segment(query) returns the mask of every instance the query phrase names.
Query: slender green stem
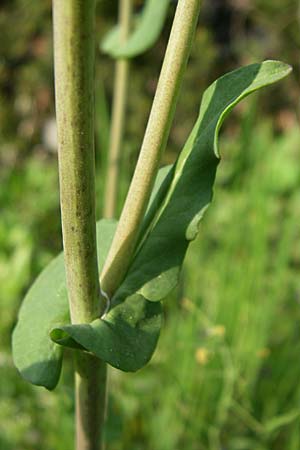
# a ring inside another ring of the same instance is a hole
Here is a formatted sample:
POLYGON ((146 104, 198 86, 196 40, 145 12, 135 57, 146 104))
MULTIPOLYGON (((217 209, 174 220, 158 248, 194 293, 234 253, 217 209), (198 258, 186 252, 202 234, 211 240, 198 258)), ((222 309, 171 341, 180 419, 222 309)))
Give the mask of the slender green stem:
POLYGON ((201 0, 179 0, 169 41, 148 123, 136 168, 116 232, 101 278, 102 289, 110 295, 114 293, 127 272, 136 244, 139 228, 148 203, 153 185, 159 166, 162 153, 165 149, 171 126, 182 80, 190 50, 199 13, 201 0))
POLYGON ((84 322, 94 318, 99 314, 99 288, 97 280, 96 228, 95 221, 94 150, 93 100, 94 96, 93 82, 94 78, 94 0, 53 0, 54 14, 55 85, 56 93, 56 106, 59 147, 59 166, 61 207, 65 258, 70 306, 72 322, 84 322))
POLYGON ((76 357, 75 388, 76 418, 75 424, 76 426, 76 450, 99 450, 103 448, 103 427, 106 411, 106 395, 107 367, 105 363, 92 355, 81 352, 77 352, 76 357))
MULTIPOLYGON (((56 107, 58 129, 60 194, 65 262, 68 293, 72 323, 87 323, 98 317, 101 312, 99 289, 96 242, 94 167, 94 65, 95 52, 94 33, 95 0, 53 0, 55 73, 56 107)), ((105 408, 105 387, 106 365, 92 356, 78 351, 75 358, 76 382, 76 450, 99 450, 101 431, 105 408)))
MULTIPOLYGON (((104 202, 104 217, 111 218, 115 216, 118 190, 118 183, 120 167, 120 160, 122 143, 124 132, 124 127, 128 86, 129 68, 129 63, 128 59, 119 59, 116 63, 115 71, 114 92, 112 114, 112 119, 110 135, 110 143, 108 155, 107 175, 104 202)), ((132 0, 119 0, 119 13, 120 35, 120 44, 126 42, 130 29, 132 6, 132 0)))

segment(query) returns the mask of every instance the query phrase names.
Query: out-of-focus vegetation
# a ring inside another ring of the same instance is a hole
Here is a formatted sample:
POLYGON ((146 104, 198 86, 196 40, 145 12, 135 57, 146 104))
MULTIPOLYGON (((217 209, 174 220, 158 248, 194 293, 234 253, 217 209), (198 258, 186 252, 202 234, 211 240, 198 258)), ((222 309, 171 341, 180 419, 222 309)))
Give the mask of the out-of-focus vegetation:
MULTIPOLYGON (((298 450, 300 446, 300 234, 299 230, 300 204, 300 133, 296 119, 299 94, 299 64, 300 30, 297 20, 298 1, 294 0, 207 0, 204 7, 164 163, 174 160, 194 121, 201 93, 206 85, 225 71, 243 64, 267 58, 278 58, 295 66, 293 76, 253 100, 245 101, 224 128, 221 143, 222 159, 214 202, 204 220, 200 237, 194 244, 187 259, 180 289, 168 299, 165 314, 165 323, 158 349, 151 363, 137 374, 124 374, 113 369, 110 374, 109 420, 107 426, 108 449, 113 450, 173 450, 183 448, 199 450, 298 450)), ((12 364, 10 345, 10 336, 24 292, 38 273, 61 248, 56 151, 54 122, 51 26, 51 1, 12 0, 0 2, 0 209, 0 450, 71 449, 73 444, 71 354, 65 366, 63 379, 54 393, 30 386, 20 378, 12 364)), ((171 23, 173 3, 163 34, 154 48, 132 62, 126 134, 123 151, 120 204, 124 198, 142 137, 171 23)), ((107 112, 112 93, 113 62, 99 52, 97 56, 96 82, 97 204, 99 218, 101 214, 108 123, 107 112)), ((98 42, 116 19, 117 1, 101 0, 97 7, 97 28, 98 42)), ((136 11, 144 2, 136 1, 136 11)))

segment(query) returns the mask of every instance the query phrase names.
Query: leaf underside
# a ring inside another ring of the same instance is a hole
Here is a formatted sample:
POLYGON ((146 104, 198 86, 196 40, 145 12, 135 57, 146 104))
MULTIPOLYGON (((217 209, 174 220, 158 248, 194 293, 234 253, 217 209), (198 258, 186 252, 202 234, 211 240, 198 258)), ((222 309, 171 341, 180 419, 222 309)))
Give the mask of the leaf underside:
MULTIPOLYGON (((204 93, 197 121, 176 163, 160 170, 140 232, 137 250, 126 277, 112 300, 111 309, 103 319, 98 319, 89 324, 70 325, 64 265, 62 254, 52 261, 38 278, 25 297, 13 335, 13 352, 15 364, 24 378, 32 383, 54 389, 59 379, 61 368, 63 347, 80 348, 91 352, 115 367, 125 371, 136 371, 149 361, 157 344, 162 318, 160 302, 176 286, 180 270, 190 241, 197 236, 200 221, 212 198, 216 172, 220 159, 218 149, 218 134, 225 117, 236 104, 251 93, 285 77, 292 70, 288 65, 275 61, 267 61, 260 64, 255 64, 233 71, 214 82, 204 93)), ((114 234, 117 222, 103 219, 97 226, 98 263, 101 271, 114 234)))
POLYGON ((110 31, 104 39, 101 45, 101 50, 105 53, 115 58, 133 58, 143 53, 154 45, 162 30, 168 12, 169 0, 148 0, 145 5, 143 11, 138 19, 138 25, 125 44, 120 44, 120 28, 118 25, 110 31))

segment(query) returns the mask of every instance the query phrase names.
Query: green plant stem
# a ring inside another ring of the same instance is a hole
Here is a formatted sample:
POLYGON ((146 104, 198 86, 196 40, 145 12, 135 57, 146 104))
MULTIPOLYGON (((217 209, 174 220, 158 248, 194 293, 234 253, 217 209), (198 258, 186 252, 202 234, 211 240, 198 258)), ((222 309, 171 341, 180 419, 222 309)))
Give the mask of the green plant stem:
MULTIPOLYGON (((99 289, 96 242, 94 167, 94 61, 95 55, 94 30, 95 0, 53 0, 55 73, 56 107, 59 149, 59 167, 61 211, 66 273, 71 319, 72 323, 87 323, 98 317, 101 312, 99 289)), ((100 440, 105 408, 105 389, 106 365, 92 356, 78 351, 75 358, 76 419, 76 450, 95 450, 100 448, 100 440)))
MULTIPOLYGON (((108 154, 108 160, 104 204, 104 217, 111 218, 115 216, 118 190, 118 183, 120 168, 120 161, 122 142, 124 134, 124 129, 129 73, 129 59, 119 59, 116 61, 114 85, 114 92, 112 114, 112 120, 110 134, 110 142, 108 154)), ((120 35, 120 45, 126 41, 129 35, 132 10, 132 0, 119 0, 119 13, 120 35)))
POLYGON ((99 450, 103 448, 103 426, 105 418, 106 408, 107 365, 96 357, 87 353, 77 352, 76 357, 75 388, 76 418, 75 422, 76 428, 76 450, 99 450))
POLYGON ((148 203, 160 162, 162 153, 165 149, 171 126, 182 80, 189 54, 200 9, 201 0, 179 0, 156 92, 139 157, 135 171, 112 245, 101 276, 101 286, 110 296, 114 294, 124 277, 128 269, 135 249, 139 228, 148 203))

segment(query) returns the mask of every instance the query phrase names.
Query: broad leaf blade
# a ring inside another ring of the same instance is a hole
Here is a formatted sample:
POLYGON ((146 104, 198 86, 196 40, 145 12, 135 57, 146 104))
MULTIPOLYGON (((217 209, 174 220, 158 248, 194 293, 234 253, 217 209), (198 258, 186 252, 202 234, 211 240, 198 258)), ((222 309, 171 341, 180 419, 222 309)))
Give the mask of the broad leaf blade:
POLYGON ((90 324, 78 325, 68 325, 53 329, 51 333, 52 339, 58 343, 75 347, 74 342, 91 352, 114 367, 126 371, 136 371, 145 365, 150 359, 156 346, 161 326, 161 307, 159 303, 155 304, 145 300, 141 295, 134 295, 115 305, 103 319, 97 319, 90 324))
MULTIPOLYGON (((69 314, 63 254, 55 258, 37 279, 26 296, 20 311, 18 323, 13 333, 13 352, 15 364, 24 378, 32 383, 51 389, 55 387, 59 379, 61 368, 63 346, 90 351, 100 358, 115 367, 125 371, 136 371, 146 364, 151 357, 155 349, 159 335, 162 317, 160 304, 154 304, 137 295, 115 301, 105 318, 96 320, 89 324, 73 325, 69 324, 69 314)), ((101 220, 97 225, 98 264, 101 271, 118 223, 112 220, 101 220)))
MULTIPOLYGON (((60 377, 63 347, 53 342, 50 337, 50 331, 57 326, 68 324, 70 322, 63 253, 60 253, 44 270, 36 280, 29 290, 23 302, 20 310, 17 324, 13 333, 12 345, 14 362, 23 377, 33 384, 40 385, 50 389, 54 389, 60 377)), ((116 228, 116 221, 106 220, 98 222, 97 229, 98 263, 100 268, 102 268, 116 228)))
POLYGON ((61 254, 51 262, 36 280, 28 292, 24 300, 19 313, 18 322, 13 334, 12 346, 14 362, 23 377, 32 384, 44 386, 49 389, 53 389, 58 382, 61 370, 62 360, 62 348, 52 342, 49 337, 49 333, 53 326, 63 323, 68 323, 69 318, 66 287, 63 255, 61 254))
MULTIPOLYGON (((50 333, 52 340, 58 344, 72 348, 80 348, 91 352, 114 367, 124 371, 135 371, 141 368, 150 360, 156 347, 160 332, 162 317, 161 305, 152 303, 146 300, 140 295, 135 295, 125 298, 120 298, 112 304, 111 308, 105 316, 96 320, 89 324, 73 325, 69 324, 53 327, 50 333)), ((98 264, 101 272, 110 247, 116 227, 116 221, 112 227, 111 221, 101 220, 102 225, 98 232, 99 239, 98 264)))
POLYGON ((254 64, 234 71, 220 78, 207 89, 203 96, 198 119, 184 148, 175 165, 173 178, 163 203, 148 230, 147 238, 143 241, 124 281, 118 291, 116 297, 138 293, 151 301, 158 301, 165 297, 177 284, 180 270, 189 242, 196 237, 200 221, 212 198, 216 172, 219 161, 218 144, 218 134, 225 117, 236 104, 251 93, 263 87, 280 80, 289 74, 291 68, 286 64, 275 61, 267 61, 260 64, 254 64))
MULTIPOLYGON (((69 311, 67 295, 63 254, 61 254, 52 261, 37 279, 28 292, 20 310, 18 322, 13 334, 13 354, 15 364, 23 377, 33 384, 44 386, 49 389, 53 389, 58 382, 61 370, 63 346, 88 350, 94 353, 112 365, 126 371, 135 371, 144 365, 150 358, 155 348, 159 334, 161 321, 161 307, 147 301, 138 295, 125 299, 114 304, 104 320, 99 319, 90 324, 74 326, 69 325, 69 311)), ((97 225, 98 264, 101 271, 116 228, 116 222, 111 220, 102 220, 97 225)))
POLYGON ((154 45, 160 34, 162 29, 168 12, 169 0, 148 0, 138 21, 138 25, 136 29, 124 45, 120 45, 120 31, 119 26, 115 27, 104 39, 101 46, 102 51, 115 58, 132 58, 141 54, 154 45))
POLYGON ((147 231, 149 228, 161 206, 171 184, 174 174, 174 165, 169 165, 163 167, 159 169, 153 188, 149 202, 142 225, 140 233, 140 237, 138 240, 139 243, 147 235, 147 231))
POLYGON ((113 219, 102 219, 96 224, 97 230, 97 252, 99 272, 101 272, 104 266, 105 261, 111 245, 117 226, 117 221, 113 219))

